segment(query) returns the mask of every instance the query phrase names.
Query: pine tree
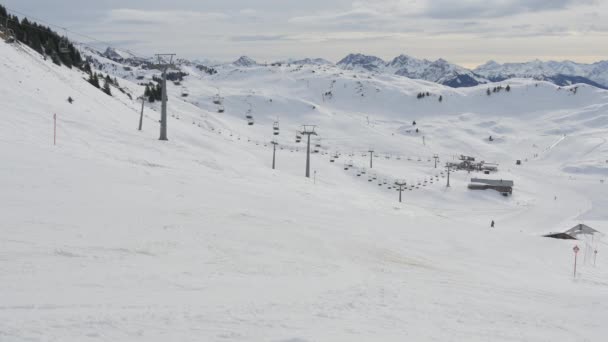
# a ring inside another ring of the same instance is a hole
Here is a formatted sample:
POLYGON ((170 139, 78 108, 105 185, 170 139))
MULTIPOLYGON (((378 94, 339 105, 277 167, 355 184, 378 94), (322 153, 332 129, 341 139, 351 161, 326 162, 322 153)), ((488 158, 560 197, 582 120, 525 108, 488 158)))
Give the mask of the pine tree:
POLYGON ((100 88, 99 81, 97 74, 94 72, 92 72, 89 78, 88 82, 92 85, 97 88, 100 88))
POLYGON ((88 74, 90 75, 92 74, 92 70, 90 65, 91 64, 87 62, 83 64, 82 70, 88 74))
POLYGON ((112 96, 110 85, 110 84, 106 78, 105 80, 103 90, 107 95, 112 96))
POLYGON ((441 102, 442 102, 443 99, 442 95, 440 95, 438 101, 441 102))
POLYGON ((489 87, 486 92, 489 97, 491 95, 491 91, 489 87))
POLYGON ((508 92, 510 92, 511 88, 510 85, 507 85, 506 90, 508 92))

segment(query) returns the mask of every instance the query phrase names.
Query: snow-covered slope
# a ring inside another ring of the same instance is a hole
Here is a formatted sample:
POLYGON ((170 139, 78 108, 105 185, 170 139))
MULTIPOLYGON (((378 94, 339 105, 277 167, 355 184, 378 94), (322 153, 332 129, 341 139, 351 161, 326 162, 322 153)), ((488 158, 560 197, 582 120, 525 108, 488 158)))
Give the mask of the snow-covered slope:
MULTIPOLYGON (((158 142, 158 104, 146 104, 143 131, 138 131, 140 103, 115 90, 113 98, 86 83, 84 73, 55 66, 31 50, 0 43, 0 103, 4 111, 0 126, 2 245, 0 256, 0 335, 5 341, 57 340, 168 341, 446 341, 598 341, 605 337, 604 319, 608 313, 608 255, 604 236, 577 242, 546 239, 539 235, 584 223, 607 233, 606 188, 608 143, 608 92, 587 86, 559 88, 549 83, 520 79, 508 81, 512 91, 486 94, 487 86, 456 89, 393 75, 361 73, 330 66, 222 67, 212 76, 190 65, 181 66, 189 75, 178 85, 169 83, 169 142, 158 142), (438 153, 440 165, 461 153, 500 163, 500 172, 492 176, 516 181, 513 197, 467 190, 466 185, 477 174, 451 173, 451 188, 431 158, 438 153), (302 144, 294 143, 295 131, 302 124, 316 124, 321 151, 343 153, 333 164, 325 153, 312 155, 313 179, 303 178, 305 156, 302 144), (418 186, 403 193, 404 203, 397 203, 398 194, 387 186, 397 178, 418 186), (278 139, 277 170, 270 170, 272 137, 278 139), (572 279, 573 245, 580 245, 577 280, 572 279), (222 114, 212 102, 219 89, 226 112, 222 114), (53 114, 57 114, 57 145, 53 146, 53 114), (370 146, 376 150, 373 170, 368 168, 370 146), (255 116, 255 126, 246 125, 247 109, 255 116), (271 135, 277 118, 281 127, 279 137, 271 135), (431 95, 417 100, 419 92, 431 95), (595 263, 592 250, 599 249, 595 263)), ((143 70, 112 66, 101 71, 115 73, 122 87, 135 94, 144 92, 135 75, 143 70)), ((147 70, 146 79, 159 71, 147 70)))

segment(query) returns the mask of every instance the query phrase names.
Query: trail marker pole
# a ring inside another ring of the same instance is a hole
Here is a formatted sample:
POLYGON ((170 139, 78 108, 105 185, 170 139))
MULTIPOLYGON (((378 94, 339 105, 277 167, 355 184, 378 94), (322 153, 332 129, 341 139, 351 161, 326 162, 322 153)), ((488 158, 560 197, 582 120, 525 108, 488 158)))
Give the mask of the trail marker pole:
POLYGON ((142 130, 143 118, 144 108, 145 100, 145 96, 142 96, 141 99, 142 99, 142 103, 140 117, 138 130, 140 131, 142 130))
POLYGON ((594 252, 594 266, 596 266, 596 262, 597 254, 598 253, 597 248, 594 252))
POLYGON ((574 254, 574 278, 576 278, 576 274, 577 260, 577 255, 580 249, 579 248, 576 244, 573 248, 574 254))
POLYGON ((437 164, 439 156, 438 156, 436 153, 433 157, 435 161, 435 166, 433 167, 437 168, 437 164))
POLYGON ((56 112, 53 116, 54 122, 54 147, 56 144, 56 112))
POLYGON ((274 139, 271 143, 273 146, 273 152, 272 167, 273 171, 275 169, 276 153, 276 147, 278 144, 279 143, 275 140, 274 139))
POLYGON ((367 151, 370 153, 370 169, 374 168, 373 167, 373 155, 375 151, 373 151, 375 150, 371 148, 367 151))

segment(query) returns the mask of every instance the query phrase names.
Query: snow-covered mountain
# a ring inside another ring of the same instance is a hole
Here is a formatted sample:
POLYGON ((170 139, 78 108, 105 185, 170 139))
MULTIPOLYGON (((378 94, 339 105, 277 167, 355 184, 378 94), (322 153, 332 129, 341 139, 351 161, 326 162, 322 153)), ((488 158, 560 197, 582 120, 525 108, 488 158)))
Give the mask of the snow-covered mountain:
MULTIPOLYGON (((547 82, 513 78, 509 89, 486 95, 489 84, 459 89, 387 73, 369 74, 322 65, 256 66, 245 68, 224 65, 211 75, 188 63, 177 66, 189 74, 180 82, 168 82, 168 141, 159 141, 159 102, 143 102, 136 98, 159 70, 119 63, 91 52, 94 71, 116 77, 124 93, 112 84, 112 97, 90 84, 85 71, 59 66, 30 48, 0 40, 0 136, 1 280, 0 341, 17 341, 247 341, 300 342, 325 341, 602 341, 606 336, 608 260, 606 235, 568 240, 547 239, 541 236, 552 231, 562 232, 582 222, 604 233, 608 232, 606 181, 608 174, 608 91, 586 86, 560 88, 547 82), (449 186, 442 166, 462 153, 500 164, 493 175, 451 171, 449 186), (472 177, 514 180, 513 195, 467 189, 472 177), (306 147, 294 139, 304 123, 316 125, 315 152, 310 156, 311 178, 305 178, 306 147), (577 273, 573 278, 573 246, 579 246, 577 273), (277 139, 276 169, 272 170, 273 139, 277 139), (407 191, 396 192, 395 181, 406 182, 407 191), (224 110, 218 113, 217 92, 224 110), (371 169, 369 147, 375 150, 371 169)), ((433 70, 450 70, 440 62, 433 70)))
POLYGON ((106 57, 113 60, 124 60, 132 58, 137 58, 137 56, 132 53, 125 50, 121 50, 116 48, 111 47, 107 47, 107 48, 103 54, 106 57))
POLYGON ((386 66, 386 62, 379 57, 360 54, 358 53, 356 54, 350 54, 338 62, 337 65, 345 69, 352 70, 362 70, 374 72, 384 72, 386 66))
POLYGON ((246 56, 242 56, 232 63, 234 66, 243 67, 249 67, 256 66, 257 64, 257 62, 251 58, 246 56))
POLYGON ((479 76, 467 69, 448 62, 442 58, 435 61, 431 61, 424 59, 419 59, 404 55, 397 56, 391 62, 386 62, 378 57, 359 54, 350 54, 340 61, 337 65, 343 68, 351 70, 365 70, 373 72, 388 73, 399 75, 414 79, 420 79, 454 87, 467 87, 474 86, 488 82, 484 78, 479 76))
POLYGON ((333 65, 333 63, 325 59, 321 58, 303 58, 305 59, 288 60, 287 62, 292 64, 301 65, 333 65))
POLYGON ((501 64, 494 61, 490 61, 474 69, 474 72, 487 78, 494 81, 502 80, 515 77, 528 78, 533 78, 543 80, 561 80, 562 85, 574 82, 580 82, 592 84, 598 84, 604 87, 608 87, 608 61, 602 61, 591 64, 584 64, 571 61, 545 61, 535 60, 530 62, 520 63, 507 63, 501 64))

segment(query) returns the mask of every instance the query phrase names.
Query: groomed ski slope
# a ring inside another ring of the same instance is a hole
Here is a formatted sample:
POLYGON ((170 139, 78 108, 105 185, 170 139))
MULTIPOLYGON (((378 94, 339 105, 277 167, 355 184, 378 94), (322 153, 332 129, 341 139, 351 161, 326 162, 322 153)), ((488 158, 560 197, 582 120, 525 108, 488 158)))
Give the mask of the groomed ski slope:
MULTIPOLYGON (((55 66, 27 48, 0 43, 0 103, 3 109, 0 124, 0 207, 2 212, 0 246, 0 341, 458 341, 602 341, 608 331, 608 258, 606 238, 577 242, 548 239, 539 236, 583 222, 608 233, 606 168, 608 92, 581 86, 575 96, 541 81, 513 80, 511 93, 486 96, 485 87, 457 90, 403 78, 373 75, 364 101, 355 90, 362 76, 336 75, 334 70, 272 72, 263 67, 220 73, 212 77, 190 75, 180 87, 170 87, 169 142, 159 142, 156 105, 147 106, 143 132, 137 131, 140 104, 115 90, 111 98, 88 84, 83 73, 55 66), (513 197, 505 198, 494 192, 470 192, 465 186, 474 174, 452 173, 450 189, 429 159, 436 152, 444 163, 461 153, 500 163, 499 177, 516 181, 513 197), (402 179, 417 183, 439 174, 439 181, 404 193, 404 203, 398 204, 396 192, 343 169, 345 158, 364 168, 368 160, 361 153, 371 145, 379 152, 373 171, 379 179, 402 179), (305 179, 303 146, 293 143, 296 127, 303 123, 317 124, 324 150, 356 153, 330 164, 328 155, 312 155, 316 181, 305 179), (268 143, 276 116, 280 118, 282 150, 277 151, 278 170, 270 170, 271 150, 268 143), (325 102, 319 97, 336 77, 344 92, 325 102), (210 101, 219 86, 226 103, 226 114, 217 114, 210 101), (436 99, 416 100, 416 92, 428 91, 445 96, 441 106, 436 99), (572 277, 574 243, 580 246, 577 280, 572 277), (251 102, 257 125, 247 126, 243 117, 251 102), (53 147, 53 113, 58 117, 57 145, 53 147), (422 134, 408 133, 412 120, 417 120, 422 134), (515 159, 527 159, 523 166, 515 167, 515 159), (497 139, 492 144, 485 140, 490 133, 497 139), (600 250, 594 267, 593 248, 600 250)), ((136 94, 144 90, 133 82, 120 78, 121 85, 136 94)))

